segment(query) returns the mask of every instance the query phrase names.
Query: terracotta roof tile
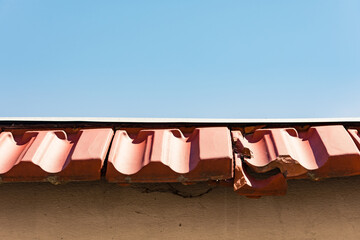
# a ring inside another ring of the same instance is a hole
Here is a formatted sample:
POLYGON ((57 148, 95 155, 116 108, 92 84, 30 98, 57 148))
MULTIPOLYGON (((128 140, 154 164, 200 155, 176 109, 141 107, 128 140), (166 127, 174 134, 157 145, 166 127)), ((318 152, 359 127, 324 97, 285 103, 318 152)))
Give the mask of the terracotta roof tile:
POLYGON ((358 148, 359 150, 360 148, 360 134, 358 130, 356 129, 349 129, 348 131, 353 140, 358 148))
POLYGON ((17 130, 5 131, 0 134, 0 172, 2 181, 42 181, 55 176, 60 180, 96 180, 100 179, 100 171, 104 161, 113 133, 113 129, 85 129, 81 130, 43 130, 39 131, 33 130, 17 130))
MULTIPOLYGON (((227 126, 197 127, 188 124, 178 123, 179 128, 168 128, 164 126, 155 126, 158 128, 134 128, 130 122, 125 128, 99 124, 89 129, 89 122, 84 125, 88 128, 68 128, 40 129, 29 127, 30 123, 20 123, 20 128, 27 127, 23 129, 13 129, 11 125, 0 133, 0 180, 5 182, 16 181, 47 181, 98 180, 103 177, 110 182, 126 183, 137 182, 188 182, 214 180, 231 180, 235 191, 239 194, 254 197, 264 195, 282 195, 286 193, 288 179, 297 179, 306 178, 317 180, 322 178, 360 175, 360 134, 356 124, 352 127, 337 125, 312 126, 308 124, 301 126, 291 124, 285 125, 294 127, 267 128, 265 124, 257 125, 247 125, 231 131, 227 126), (117 129, 115 135, 113 129, 117 129)), ((34 126, 41 127, 41 123, 34 126)))
MULTIPOLYGON (((283 128, 257 129, 254 133, 243 136, 240 131, 233 131, 232 134, 237 147, 237 152, 236 157, 242 161, 237 160, 235 176, 235 182, 243 178, 248 174, 243 167, 244 164, 255 173, 266 173, 274 169, 278 169, 287 178, 310 178, 315 179, 330 177, 348 176, 360 174, 360 152, 352 138, 346 129, 339 124, 334 126, 328 126, 312 127, 305 131, 299 132, 293 128, 283 128)), ((350 131, 354 139, 358 136, 356 131, 350 131)), ((283 192, 283 186, 278 186, 279 191, 283 192)), ((258 188, 255 184, 253 188, 258 188)), ((235 188, 237 191, 240 187, 235 188)), ((274 187, 273 191, 277 190, 274 187)))
POLYGON ((249 171, 243 163, 241 159, 236 154, 235 163, 234 190, 240 195, 253 196, 278 195, 285 195, 287 188, 287 183, 285 178, 282 173, 275 173, 274 175, 266 176, 257 175, 257 177, 251 175, 249 171))
POLYGON ((164 129, 142 130, 135 134, 129 134, 124 130, 120 130, 116 131, 109 157, 106 178, 112 182, 145 182, 160 181, 164 182, 169 181, 194 181, 214 179, 225 179, 232 178, 232 148, 229 128, 224 127, 213 127, 209 128, 197 128, 189 133, 184 133, 178 129, 164 129))

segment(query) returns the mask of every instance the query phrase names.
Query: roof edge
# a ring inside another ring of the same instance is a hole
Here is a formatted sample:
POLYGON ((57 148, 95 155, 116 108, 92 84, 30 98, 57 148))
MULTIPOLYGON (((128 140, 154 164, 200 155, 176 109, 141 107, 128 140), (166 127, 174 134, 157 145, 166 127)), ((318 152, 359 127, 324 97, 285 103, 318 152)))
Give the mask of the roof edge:
POLYGON ((274 123, 360 123, 360 117, 348 118, 302 118, 278 119, 274 118, 254 119, 222 119, 200 118, 113 118, 81 117, 0 117, 0 122, 49 122, 66 123, 73 122, 96 123, 203 123, 232 124, 251 124, 274 123))

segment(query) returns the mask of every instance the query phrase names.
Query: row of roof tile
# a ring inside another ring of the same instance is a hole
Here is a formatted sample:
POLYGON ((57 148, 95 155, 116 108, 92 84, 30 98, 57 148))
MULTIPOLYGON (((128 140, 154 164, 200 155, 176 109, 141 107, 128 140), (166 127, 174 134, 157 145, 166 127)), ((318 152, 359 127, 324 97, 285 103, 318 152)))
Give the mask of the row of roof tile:
POLYGON ((128 183, 137 182, 188 182, 214 180, 229 180, 234 182, 234 189, 241 195, 253 196, 285 194, 287 187, 286 179, 301 178, 317 179, 331 177, 348 176, 360 174, 360 139, 357 129, 346 129, 341 125, 311 127, 306 130, 299 131, 294 128, 273 128, 253 130, 249 135, 239 130, 230 131, 228 127, 205 127, 190 129, 120 129, 115 131, 111 128, 38 130, 34 129, 19 129, 3 130, 0 134, 0 177, 3 182, 24 181, 60 181, 97 180, 104 178, 110 182, 128 183))
POLYGON ((110 151, 106 167, 105 178, 111 182, 150 182, 185 181, 220 180, 232 178, 232 164, 233 160, 230 133, 226 127, 219 127, 215 128, 202 128, 196 129, 189 133, 184 133, 177 129, 165 129, 141 130, 134 133, 132 129, 124 130, 118 130, 114 133, 112 128, 71 130, 67 129, 59 130, 19 130, 3 131, 0 135, 0 173, 3 182, 12 181, 39 181, 56 178, 60 181, 79 180, 99 180, 101 176, 101 171, 104 167, 106 155, 110 151))
POLYGON ((355 129, 346 130, 342 125, 329 126, 311 127, 305 131, 298 131, 294 128, 257 129, 254 133, 243 136, 240 131, 233 131, 232 134, 235 145, 235 156, 236 167, 234 183, 234 187, 240 194, 257 196, 260 195, 281 195, 285 193, 287 188, 286 179, 302 179, 309 178, 314 180, 318 180, 324 178, 360 175, 360 167, 359 134, 355 129))

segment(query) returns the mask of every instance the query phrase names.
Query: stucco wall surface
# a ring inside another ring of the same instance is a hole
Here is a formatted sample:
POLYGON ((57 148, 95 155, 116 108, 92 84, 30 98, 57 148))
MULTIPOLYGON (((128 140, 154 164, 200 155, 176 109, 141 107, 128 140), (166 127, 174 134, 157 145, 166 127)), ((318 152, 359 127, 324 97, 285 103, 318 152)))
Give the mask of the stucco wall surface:
POLYGON ((351 178, 333 179, 318 182, 306 181, 290 181, 287 195, 282 197, 263 197, 259 199, 251 199, 236 195, 231 187, 216 187, 211 189, 205 184, 198 184, 190 186, 159 184, 124 187, 103 182, 70 183, 55 186, 48 183, 17 183, 0 185, 0 239, 167 239, 312 239, 360 239, 360 176, 351 178), (193 194, 193 198, 185 198, 179 195, 188 196, 193 194), (204 193, 201 197, 195 197, 204 193))

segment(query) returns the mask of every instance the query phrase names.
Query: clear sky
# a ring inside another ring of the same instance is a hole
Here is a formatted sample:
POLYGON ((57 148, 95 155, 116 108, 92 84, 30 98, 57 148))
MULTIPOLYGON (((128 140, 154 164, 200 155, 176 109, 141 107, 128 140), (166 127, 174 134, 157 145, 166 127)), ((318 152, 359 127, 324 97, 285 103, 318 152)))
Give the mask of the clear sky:
POLYGON ((0 116, 5 117, 53 116, 58 117, 124 117, 245 118, 360 117, 360 1, 333 0, 313 1, 227 1, 193 0, 171 1, 167 0, 119 1, 9 1, 0 0, 0 116))

